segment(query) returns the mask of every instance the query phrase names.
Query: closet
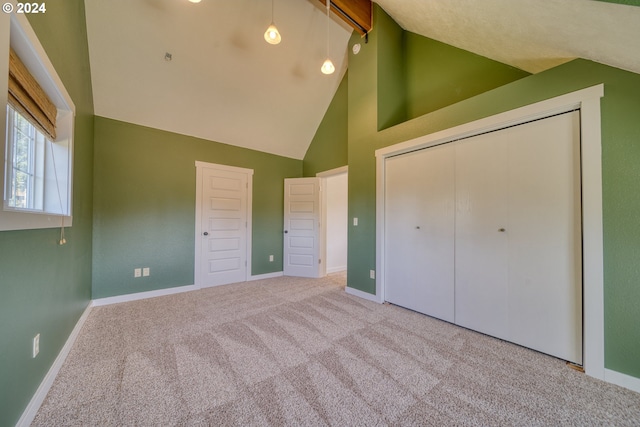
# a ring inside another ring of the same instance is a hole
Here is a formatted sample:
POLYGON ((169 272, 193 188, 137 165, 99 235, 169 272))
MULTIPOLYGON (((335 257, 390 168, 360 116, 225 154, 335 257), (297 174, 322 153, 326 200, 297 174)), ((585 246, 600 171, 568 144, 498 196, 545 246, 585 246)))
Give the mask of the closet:
POLYGON ((575 111, 385 159, 385 300, 389 302, 582 365, 582 289, 579 112, 575 111))

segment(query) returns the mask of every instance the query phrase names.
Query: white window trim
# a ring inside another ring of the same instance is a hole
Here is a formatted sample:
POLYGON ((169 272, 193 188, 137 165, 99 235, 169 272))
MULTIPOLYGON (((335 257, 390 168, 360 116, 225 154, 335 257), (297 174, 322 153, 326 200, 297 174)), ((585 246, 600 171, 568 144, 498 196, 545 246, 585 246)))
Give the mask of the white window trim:
POLYGON ((375 152, 376 162, 376 301, 384 302, 385 275, 384 206, 385 158, 424 148, 445 143, 564 112, 580 109, 581 148, 583 221, 583 265, 584 367, 587 374, 595 378, 611 381, 611 375, 606 374, 604 364, 604 304, 602 203, 601 128, 600 98, 604 97, 604 84, 594 86, 506 112, 380 149, 375 152))
MULTIPOLYGON (((0 231, 49 228, 59 227, 63 223, 67 227, 72 225, 72 211, 73 189, 72 183, 73 155, 73 141, 75 106, 26 17, 22 14, 3 14, 0 17, 0 74, 8 77, 9 63, 9 51, 12 47, 58 109, 57 120, 57 138, 55 142, 68 144, 68 173, 60 180, 67 183, 68 192, 61 188, 63 200, 68 193, 68 199, 63 208, 66 214, 60 215, 20 210, 8 210, 0 209, 0 231)), ((6 188, 5 177, 5 141, 7 133, 6 124, 6 112, 8 85, 8 79, 3 77, 0 81, 0 105, 2 105, 2 118, 0 122, 0 135, 3 142, 0 146, 0 164, 2 168, 0 175, 0 187, 2 196, 6 188)))

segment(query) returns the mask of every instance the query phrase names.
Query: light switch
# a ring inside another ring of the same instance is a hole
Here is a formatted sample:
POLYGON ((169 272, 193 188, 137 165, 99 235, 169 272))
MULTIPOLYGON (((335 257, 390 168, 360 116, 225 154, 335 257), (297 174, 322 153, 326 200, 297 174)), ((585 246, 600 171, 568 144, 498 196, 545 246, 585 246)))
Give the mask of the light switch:
POLYGON ((353 224, 354 226, 358 226, 358 219, 359 218, 355 217, 353 219, 353 224))

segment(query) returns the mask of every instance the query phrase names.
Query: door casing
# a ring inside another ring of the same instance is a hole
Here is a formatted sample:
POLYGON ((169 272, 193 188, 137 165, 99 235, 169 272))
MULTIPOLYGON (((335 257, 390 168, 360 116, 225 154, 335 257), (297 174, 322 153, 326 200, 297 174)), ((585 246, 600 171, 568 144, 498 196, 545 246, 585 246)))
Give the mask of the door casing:
MULTIPOLYGON (((327 197, 327 179, 344 174, 348 174, 348 166, 345 166, 317 173, 316 177, 320 178, 321 196, 321 222, 324 226, 321 228, 320 239, 320 256, 322 261, 321 266, 321 277, 322 277, 328 274, 327 267, 328 258, 327 253, 328 237, 327 235, 328 231, 327 224, 328 208, 327 197)), ((348 223, 348 213, 346 219, 348 223)))

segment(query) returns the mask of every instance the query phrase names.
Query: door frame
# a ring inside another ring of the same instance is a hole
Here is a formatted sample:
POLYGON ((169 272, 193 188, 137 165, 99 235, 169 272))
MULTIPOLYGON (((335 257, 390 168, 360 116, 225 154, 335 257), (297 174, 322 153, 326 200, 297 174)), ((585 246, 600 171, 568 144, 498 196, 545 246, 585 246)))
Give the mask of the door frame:
POLYGON ((194 242, 195 251, 194 270, 194 284, 198 289, 202 288, 201 266, 202 258, 201 238, 202 226, 201 228, 202 214, 201 209, 202 207, 203 169, 211 169, 238 173, 247 175, 247 225, 246 248, 246 258, 245 281, 249 280, 251 275, 252 233, 252 181, 254 170, 250 169, 232 166, 211 163, 199 161, 195 161, 196 173, 195 227, 194 242))
MULTIPOLYGON (((316 173, 316 177, 320 178, 321 204, 321 224, 322 224, 320 236, 320 257, 322 261, 321 264, 321 277, 327 276, 327 254, 326 250, 327 246, 327 194, 326 190, 327 186, 327 178, 329 178, 344 174, 348 174, 348 165, 321 172, 316 173)), ((349 218, 347 213, 347 223, 349 218)))
POLYGON ((376 291, 375 300, 380 303, 385 302, 385 238, 385 158, 458 140, 578 109, 580 110, 581 154, 583 229, 583 364, 586 373, 590 376, 605 380, 604 355, 604 305, 602 204, 601 125, 600 100, 604 95, 604 84, 594 86, 475 121, 376 150, 376 291))

